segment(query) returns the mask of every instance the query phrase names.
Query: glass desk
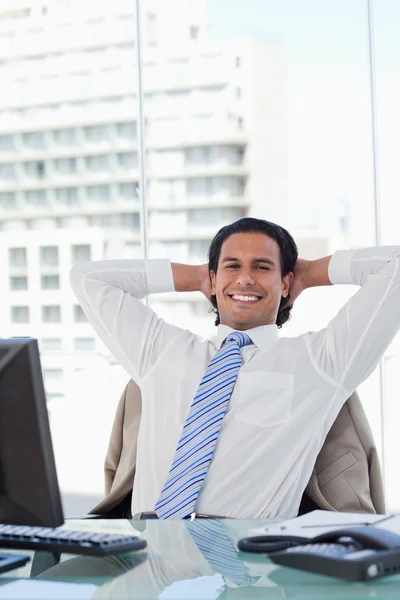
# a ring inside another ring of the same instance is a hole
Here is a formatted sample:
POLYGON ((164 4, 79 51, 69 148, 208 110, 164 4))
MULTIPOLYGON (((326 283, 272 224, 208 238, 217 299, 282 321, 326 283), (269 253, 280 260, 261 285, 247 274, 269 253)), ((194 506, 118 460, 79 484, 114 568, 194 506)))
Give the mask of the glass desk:
POLYGON ((276 599, 329 600, 400 599, 400 576, 394 576, 366 584, 352 583, 284 568, 272 564, 265 556, 235 552, 237 540, 245 536, 249 530, 266 525, 266 521, 245 521, 231 520, 211 521, 197 520, 197 529, 192 529, 189 521, 81 520, 67 522, 65 528, 96 531, 129 532, 145 537, 148 544, 147 550, 106 558, 62 555, 60 563, 49 568, 46 558, 51 558, 50 553, 18 552, 32 556, 32 561, 23 568, 0 575, 0 599, 95 599, 136 600, 145 599, 176 600, 213 600, 276 599))

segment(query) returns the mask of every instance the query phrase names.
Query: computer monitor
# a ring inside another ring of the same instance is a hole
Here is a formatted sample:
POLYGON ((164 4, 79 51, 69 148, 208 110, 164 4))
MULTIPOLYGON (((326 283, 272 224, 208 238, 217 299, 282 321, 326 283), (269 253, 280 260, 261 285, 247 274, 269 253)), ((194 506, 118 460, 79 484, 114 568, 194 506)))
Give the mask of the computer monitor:
POLYGON ((30 338, 0 338, 0 523, 54 527, 63 524, 64 520, 53 451, 40 359, 37 340, 30 338))

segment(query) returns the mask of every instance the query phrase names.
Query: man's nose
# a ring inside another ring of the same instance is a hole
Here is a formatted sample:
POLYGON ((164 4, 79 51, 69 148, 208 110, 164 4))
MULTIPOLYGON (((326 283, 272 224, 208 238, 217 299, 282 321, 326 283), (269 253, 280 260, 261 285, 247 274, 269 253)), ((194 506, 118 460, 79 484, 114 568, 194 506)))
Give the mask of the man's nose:
POLYGON ((237 275, 237 280, 236 280, 238 285, 254 285, 255 283, 251 270, 247 269, 242 269, 237 275))

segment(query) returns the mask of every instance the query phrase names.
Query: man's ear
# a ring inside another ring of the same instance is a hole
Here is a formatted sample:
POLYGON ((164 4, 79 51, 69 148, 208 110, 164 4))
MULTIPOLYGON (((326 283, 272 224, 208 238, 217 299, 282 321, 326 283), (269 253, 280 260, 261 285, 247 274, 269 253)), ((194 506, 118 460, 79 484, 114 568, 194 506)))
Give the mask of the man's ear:
POLYGON ((210 273, 211 287, 211 295, 216 295, 216 274, 211 269, 210 273))
POLYGON ((290 288, 292 282, 294 277, 294 273, 293 272, 289 272, 283 279, 282 296, 282 297, 286 298, 288 296, 290 288))

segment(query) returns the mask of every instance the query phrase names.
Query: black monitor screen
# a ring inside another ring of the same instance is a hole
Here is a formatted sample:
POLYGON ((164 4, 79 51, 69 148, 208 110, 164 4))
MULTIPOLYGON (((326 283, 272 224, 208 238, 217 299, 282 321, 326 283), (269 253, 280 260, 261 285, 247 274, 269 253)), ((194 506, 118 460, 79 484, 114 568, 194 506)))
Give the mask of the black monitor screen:
POLYGON ((29 338, 0 339, 0 523, 57 527, 64 522, 51 438, 40 359, 37 340, 29 338))

